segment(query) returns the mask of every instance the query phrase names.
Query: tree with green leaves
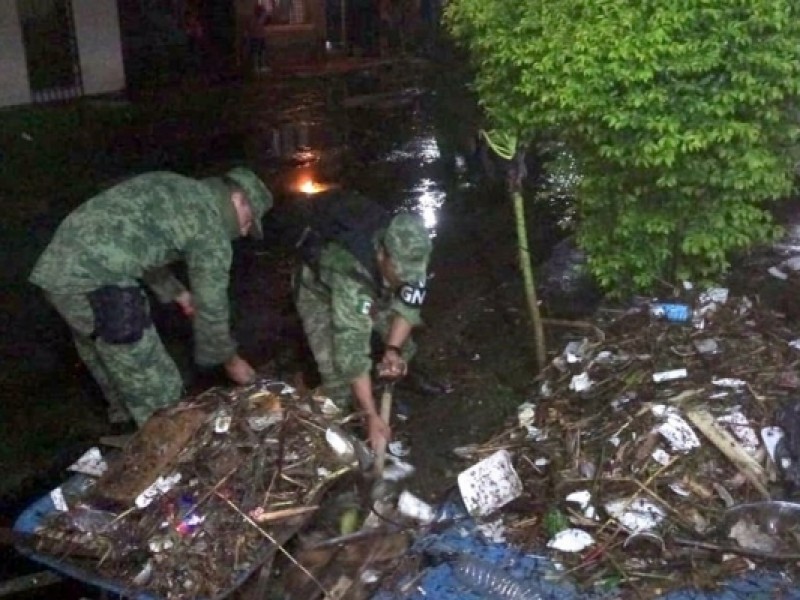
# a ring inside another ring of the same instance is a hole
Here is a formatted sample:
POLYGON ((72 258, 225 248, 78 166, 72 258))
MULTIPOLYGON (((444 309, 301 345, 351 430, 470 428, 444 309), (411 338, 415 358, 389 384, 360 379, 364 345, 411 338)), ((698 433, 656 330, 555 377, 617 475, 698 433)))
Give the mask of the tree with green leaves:
POLYGON ((798 130, 797 98, 800 93, 800 4, 789 0, 525 0, 449 0, 444 19, 452 35, 468 49, 476 70, 476 90, 492 127, 526 141, 555 137, 569 146, 582 175, 575 191, 578 241, 588 255, 590 269, 605 289, 618 293, 648 288, 660 280, 710 280, 726 271, 731 253, 771 239, 779 232, 766 209, 767 202, 786 197, 792 190, 798 130))

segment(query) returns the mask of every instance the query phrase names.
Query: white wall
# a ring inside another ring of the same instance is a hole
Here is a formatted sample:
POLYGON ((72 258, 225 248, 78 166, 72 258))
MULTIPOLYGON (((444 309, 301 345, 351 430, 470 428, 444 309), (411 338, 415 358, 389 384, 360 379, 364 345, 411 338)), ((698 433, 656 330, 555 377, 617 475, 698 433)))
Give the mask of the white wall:
MULTIPOLYGON (((75 27, 82 74, 84 94, 95 94, 119 91, 126 87, 121 45, 117 0, 72 0, 75 27)), ((1 5, 8 0, 0 0, 1 5)))
POLYGON ((0 106, 5 106, 29 103, 31 98, 30 92, 27 66, 21 27, 16 0, 0 0, 0 106))

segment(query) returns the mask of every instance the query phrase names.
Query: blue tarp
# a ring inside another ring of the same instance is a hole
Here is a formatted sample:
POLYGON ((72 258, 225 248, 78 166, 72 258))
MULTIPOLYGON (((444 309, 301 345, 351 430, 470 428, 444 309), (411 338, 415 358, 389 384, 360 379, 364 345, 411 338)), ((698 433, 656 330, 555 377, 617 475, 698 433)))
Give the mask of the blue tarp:
MULTIPOLYGON (((16 549, 24 556, 53 570, 81 582, 131 600, 159 600, 159 597, 129 587, 120 582, 103 577, 88 569, 81 568, 57 557, 37 552, 23 544, 19 544, 16 549)), ((40 527, 46 517, 57 511, 49 494, 41 497, 20 514, 14 525, 14 531, 22 535, 35 533, 40 527)), ((216 596, 214 600, 220 600, 227 597, 237 588, 243 584, 260 566, 260 562, 255 560, 251 568, 239 574, 230 589, 216 596)), ((61 488, 81 489, 85 481, 89 480, 88 476, 77 474, 70 478, 61 488)))
MULTIPOLYGON (((469 518, 457 502, 449 501, 440 512, 437 519, 456 518, 455 522, 441 531, 428 533, 416 541, 410 551, 427 557, 429 564, 421 574, 410 575, 390 590, 382 589, 371 600, 570 600, 576 599, 601 600, 620 598, 620 591, 590 593, 581 590, 564 578, 549 558, 525 553, 508 544, 487 541, 475 521, 469 518), (507 586, 510 591, 506 595, 488 592, 458 574, 458 565, 465 555, 480 569, 494 568, 499 581, 512 579, 517 584, 507 586), (406 587, 410 588, 402 594, 399 590, 406 587)), ((746 575, 726 581, 713 591, 680 589, 661 596, 661 600, 800 600, 800 588, 777 572, 756 571, 746 575)))

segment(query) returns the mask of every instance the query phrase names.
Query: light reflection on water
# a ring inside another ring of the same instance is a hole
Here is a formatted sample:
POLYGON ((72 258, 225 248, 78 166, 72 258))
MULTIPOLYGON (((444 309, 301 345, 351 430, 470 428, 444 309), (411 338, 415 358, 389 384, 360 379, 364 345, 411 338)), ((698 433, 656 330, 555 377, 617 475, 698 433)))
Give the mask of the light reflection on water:
POLYGON ((441 183, 429 178, 422 178, 419 182, 410 192, 411 197, 405 203, 407 207, 411 209, 422 217, 425 225, 432 237, 436 237, 436 228, 439 218, 439 211, 443 205, 446 199, 446 193, 441 187, 441 183))
POLYGON ((430 164, 440 159, 441 155, 437 141, 433 136, 429 135, 416 137, 398 149, 389 152, 380 159, 383 161, 391 163, 415 159, 418 159, 422 165, 430 164))

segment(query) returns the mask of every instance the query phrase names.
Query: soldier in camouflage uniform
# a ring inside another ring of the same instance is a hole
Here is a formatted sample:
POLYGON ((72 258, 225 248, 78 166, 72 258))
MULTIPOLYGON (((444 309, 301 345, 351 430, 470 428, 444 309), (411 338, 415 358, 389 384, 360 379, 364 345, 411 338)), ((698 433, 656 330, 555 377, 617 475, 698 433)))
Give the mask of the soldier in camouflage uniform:
POLYGON ((388 424, 381 419, 374 400, 370 373, 372 365, 370 340, 373 330, 378 332, 386 346, 378 369, 382 376, 392 379, 404 376, 414 350, 410 337, 411 329, 420 323, 420 309, 425 297, 426 273, 431 247, 430 238, 420 218, 409 214, 399 214, 392 218, 388 226, 375 232, 373 238, 380 281, 339 242, 328 242, 323 248, 317 269, 304 263, 296 280, 297 307, 327 395, 343 409, 349 409, 352 397, 367 417, 368 435, 371 446, 376 447, 381 438, 389 440, 391 433, 388 424))
POLYGON ((179 402, 184 386, 176 364, 167 353, 151 321, 147 297, 139 282, 148 285, 162 303, 175 301, 193 322, 196 363, 204 366, 223 365, 232 381, 242 384, 254 379, 254 370, 238 353, 230 332, 228 288, 232 254, 231 240, 244 235, 262 236, 261 219, 273 202, 271 193, 253 172, 240 166, 219 177, 198 180, 167 172, 155 172, 136 176, 93 197, 65 218, 34 268, 29 280, 44 290, 49 301, 69 324, 79 355, 94 376, 112 410, 124 407, 139 426, 156 410, 179 402), (182 258, 188 266, 189 290, 170 272, 168 264, 182 258))

